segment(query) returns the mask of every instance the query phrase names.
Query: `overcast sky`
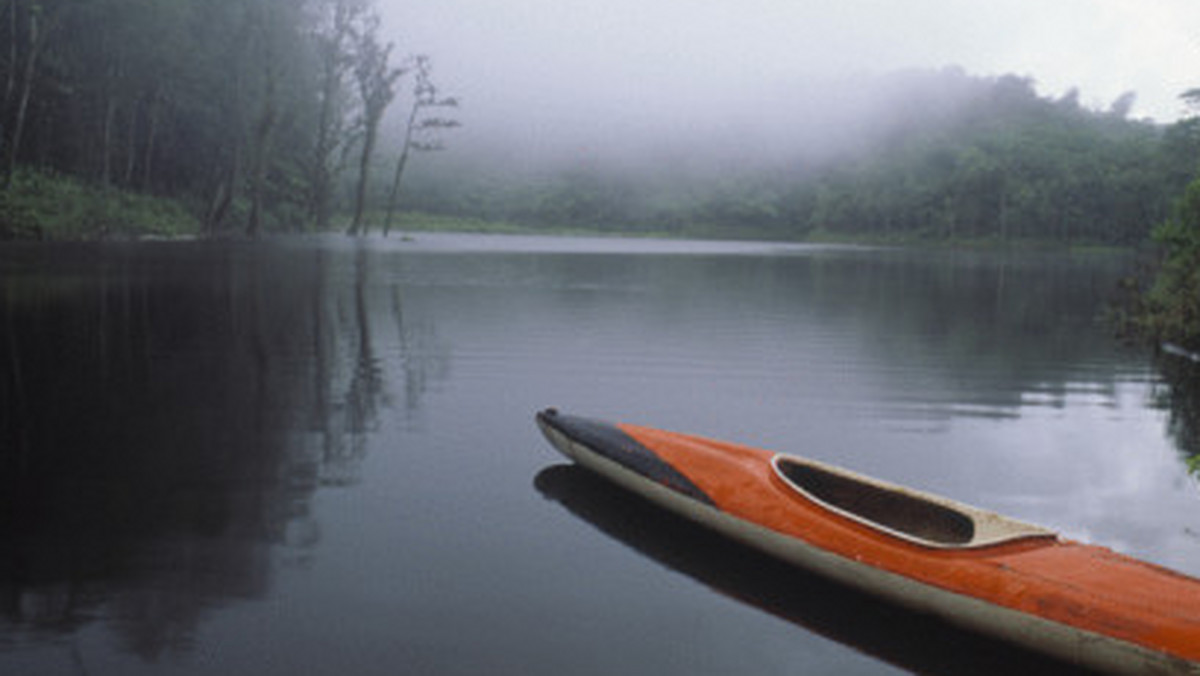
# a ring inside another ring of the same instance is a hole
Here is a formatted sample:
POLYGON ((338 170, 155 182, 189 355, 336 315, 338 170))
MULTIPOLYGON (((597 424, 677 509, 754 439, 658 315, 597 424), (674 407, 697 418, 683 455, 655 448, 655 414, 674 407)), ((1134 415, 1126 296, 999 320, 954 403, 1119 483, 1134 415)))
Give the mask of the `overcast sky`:
POLYGON ((1200 85, 1200 0, 378 0, 402 53, 430 53, 443 91, 463 98, 462 120, 480 132, 568 129, 582 139, 622 125, 650 129, 695 122, 727 110, 759 106, 777 91, 866 74, 881 74, 903 68, 937 68, 956 64, 975 76, 1014 74, 1032 77, 1040 94, 1057 96, 1077 86, 1083 105, 1105 107, 1127 90, 1138 94, 1132 115, 1171 122, 1183 113, 1179 92, 1200 85))

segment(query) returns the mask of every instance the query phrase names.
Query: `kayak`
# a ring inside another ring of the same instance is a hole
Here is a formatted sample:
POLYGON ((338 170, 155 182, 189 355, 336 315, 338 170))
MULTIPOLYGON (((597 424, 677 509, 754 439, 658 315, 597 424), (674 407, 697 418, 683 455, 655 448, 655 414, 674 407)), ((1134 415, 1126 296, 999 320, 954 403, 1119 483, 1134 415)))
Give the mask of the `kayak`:
POLYGON ((798 456, 654 428, 569 415, 550 408, 536 414, 537 423, 550 443, 579 465, 667 509, 780 560, 917 611, 1085 667, 1115 673, 1200 674, 1200 580, 1096 546, 1071 541, 1050 530, 978 508, 798 456))
MULTIPOLYGON (((1011 676, 1015 674, 1053 674, 1057 676, 1084 676, 1095 671, 1075 667, 1057 659, 956 626, 930 614, 916 612, 776 559, 636 496, 577 464, 552 464, 537 472, 533 485, 546 498, 612 540, 674 572, 687 577, 717 595, 803 629, 806 633, 836 642, 850 650, 891 665, 904 672, 932 676, 1011 676)), ((810 671, 802 642, 796 644, 798 661, 791 671, 800 674, 810 671)), ((754 673, 753 666, 747 663, 744 673, 754 673)), ((816 671, 831 672, 827 665, 816 671)))

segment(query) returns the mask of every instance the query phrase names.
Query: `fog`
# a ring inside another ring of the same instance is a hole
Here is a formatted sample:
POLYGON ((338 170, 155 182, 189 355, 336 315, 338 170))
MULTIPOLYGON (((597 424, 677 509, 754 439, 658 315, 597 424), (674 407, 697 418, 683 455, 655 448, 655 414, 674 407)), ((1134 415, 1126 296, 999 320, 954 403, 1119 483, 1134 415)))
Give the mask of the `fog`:
POLYGON ((1057 97, 1078 88, 1082 105, 1103 110, 1128 90, 1138 94, 1131 115, 1170 123, 1184 112, 1178 94, 1200 83, 1200 7, 1192 0, 1004 0, 983 3, 948 0, 821 0, 676 0, 584 2, 580 0, 380 0, 399 52, 431 54, 441 88, 464 101, 458 115, 464 126, 450 143, 461 152, 504 151, 518 164, 549 156, 570 159, 701 153, 718 140, 751 155, 783 151, 779 140, 786 135, 788 147, 852 141, 864 127, 887 123, 886 98, 870 93, 876 77, 901 70, 959 67, 972 76, 991 77, 1013 74, 1033 80, 1040 95, 1057 97))

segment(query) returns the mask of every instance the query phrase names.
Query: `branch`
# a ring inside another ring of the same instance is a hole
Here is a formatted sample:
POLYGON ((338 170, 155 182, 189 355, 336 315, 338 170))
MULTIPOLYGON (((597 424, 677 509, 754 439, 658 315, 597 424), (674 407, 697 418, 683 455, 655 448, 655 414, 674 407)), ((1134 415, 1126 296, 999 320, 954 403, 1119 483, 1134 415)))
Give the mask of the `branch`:
POLYGON ((445 118, 428 118, 420 121, 415 128, 419 130, 440 129, 449 129, 461 127, 462 123, 457 120, 445 118))
POLYGON ((1181 93, 1180 97, 1191 110, 1200 110, 1200 88, 1192 88, 1181 93))

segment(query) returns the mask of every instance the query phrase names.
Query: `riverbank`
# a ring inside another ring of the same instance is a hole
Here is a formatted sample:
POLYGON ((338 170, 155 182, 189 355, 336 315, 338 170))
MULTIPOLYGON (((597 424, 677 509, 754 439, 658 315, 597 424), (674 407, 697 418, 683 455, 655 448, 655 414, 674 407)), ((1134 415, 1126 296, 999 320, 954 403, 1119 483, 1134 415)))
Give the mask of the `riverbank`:
MULTIPOLYGON (((1040 251, 1106 255, 1125 254, 1139 250, 1141 246, 1123 246, 1083 241, 1066 243, 1057 241, 1026 238, 942 238, 926 236, 869 234, 847 235, 824 230, 811 231, 802 237, 784 236, 770 231, 738 230, 697 225, 668 229, 637 229, 573 228, 538 225, 415 212, 406 212, 395 217, 390 236, 409 236, 424 232, 564 236, 710 240, 725 241, 776 241, 796 243, 939 249, 1040 251)), ((379 233, 383 230, 377 224, 383 221, 382 216, 367 220, 371 224, 368 233, 379 233)))
POLYGON ((11 184, 0 192, 0 240, 30 240, 67 241, 195 236, 201 232, 200 221, 178 201, 90 185, 73 178, 47 173, 24 170, 13 175, 11 184))
MULTIPOLYGON (((92 240, 199 237, 202 232, 201 220, 183 204, 175 200, 89 185, 73 178, 34 171, 18 171, 8 189, 0 190, 0 240, 88 241, 92 240)), ((1135 248, 1085 242, 1065 243, 1051 240, 983 238, 949 238, 903 234, 849 234, 820 229, 798 235, 762 229, 717 227, 710 224, 679 224, 671 228, 638 228, 568 227, 419 212, 405 212, 395 215, 389 235, 400 238, 419 232, 447 232, 493 234, 718 240, 739 241, 780 241, 805 243, 945 249, 1069 251, 1073 253, 1121 253, 1135 248)), ((383 233, 384 213, 378 212, 367 214, 367 233, 383 233)), ((345 219, 335 219, 333 232, 345 232, 345 219)))
POLYGON ((1074 254, 1125 254, 1141 250, 1145 244, 1123 246, 1082 240, 1070 242, 1029 238, 971 237, 938 237, 909 234, 886 235, 882 234, 869 234, 849 235, 823 230, 817 230, 810 233, 803 241, 808 243, 940 249, 1040 251, 1053 252, 1068 252, 1074 254))

